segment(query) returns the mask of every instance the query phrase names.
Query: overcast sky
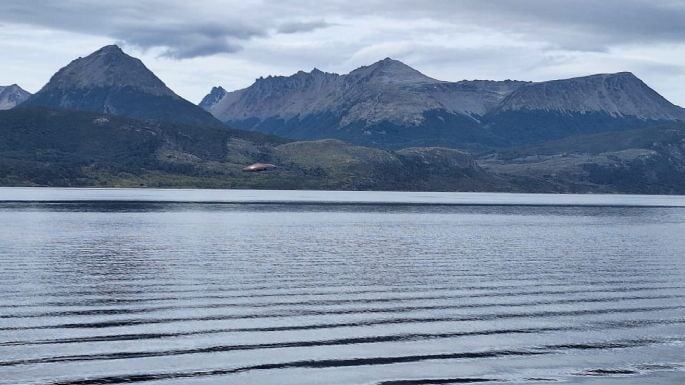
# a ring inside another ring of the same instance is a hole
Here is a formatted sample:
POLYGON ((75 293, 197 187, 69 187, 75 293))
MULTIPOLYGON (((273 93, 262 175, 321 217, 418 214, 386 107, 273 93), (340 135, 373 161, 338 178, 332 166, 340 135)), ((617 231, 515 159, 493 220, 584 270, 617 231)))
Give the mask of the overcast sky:
POLYGON ((78 56, 84 56, 104 45, 116 43, 131 55, 140 57, 172 90, 196 103, 216 84, 231 90, 249 86, 258 76, 285 75, 315 67, 325 71, 343 73, 386 57, 398 59, 435 78, 454 81, 465 79, 513 79, 538 81, 605 72, 631 71, 674 103, 685 106, 685 0, 432 0, 367 0, 363 1, 337 0, 220 0, 193 1, 181 0, 61 0, 51 1, 1 0, 0 8, 0 85, 16 83, 34 93, 59 69, 78 56))

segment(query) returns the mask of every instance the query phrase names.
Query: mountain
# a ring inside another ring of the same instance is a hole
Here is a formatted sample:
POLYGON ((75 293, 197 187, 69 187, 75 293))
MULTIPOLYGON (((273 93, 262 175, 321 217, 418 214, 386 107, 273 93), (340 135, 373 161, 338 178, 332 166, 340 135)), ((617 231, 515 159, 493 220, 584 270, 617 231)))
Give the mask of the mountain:
POLYGON ((603 74, 560 80, 532 83, 518 89, 505 99, 499 109, 501 111, 509 111, 534 110, 552 112, 556 112, 560 114, 578 114, 600 112, 616 117, 630 116, 642 119, 659 120, 672 120, 682 118, 684 111, 668 101, 630 72, 623 72, 612 74, 603 74))
POLYGON ((623 72, 612 74, 601 74, 568 79, 527 84, 510 94, 487 118, 489 127, 495 135, 506 138, 511 143, 532 143, 561 138, 578 134, 589 134, 606 131, 621 130, 643 127, 671 121, 685 121, 685 110, 671 103, 630 72, 623 72))
POLYGON ((369 66, 364 66, 344 75, 323 72, 317 69, 307 72, 301 71, 291 76, 272 76, 258 79, 251 87, 233 92, 224 92, 215 87, 201 105, 220 120, 231 126, 274 134, 297 139, 316 139, 332 137, 360 144, 389 148, 396 148, 414 145, 455 145, 472 144, 477 147, 497 140, 480 128, 482 117, 516 89, 527 83, 514 81, 464 81, 453 83, 433 79, 399 61, 387 58, 369 66))
POLYGON ((670 103, 631 73, 603 74, 548 82, 496 81, 483 80, 448 82, 433 79, 399 61, 387 58, 368 66, 359 68, 345 75, 326 73, 317 69, 292 75, 261 78, 248 88, 231 92, 215 87, 201 105, 220 120, 232 126, 298 139, 337 138, 358 144, 392 149, 413 146, 446 146, 480 151, 542 142, 574 135, 638 128, 685 119, 684 109, 670 103))
POLYGON ((171 90, 139 60, 128 55, 115 45, 108 45, 85 57, 77 59, 58 71, 42 89, 27 100, 23 105, 27 107, 41 107, 66 109, 104 113, 140 119, 147 119, 187 124, 195 124, 216 125, 220 124, 210 114, 177 95, 171 90))
POLYGON ((13 108, 27 100, 31 95, 30 93, 24 90, 16 84, 13 84, 9 86, 0 86, 0 110, 7 110, 13 108))

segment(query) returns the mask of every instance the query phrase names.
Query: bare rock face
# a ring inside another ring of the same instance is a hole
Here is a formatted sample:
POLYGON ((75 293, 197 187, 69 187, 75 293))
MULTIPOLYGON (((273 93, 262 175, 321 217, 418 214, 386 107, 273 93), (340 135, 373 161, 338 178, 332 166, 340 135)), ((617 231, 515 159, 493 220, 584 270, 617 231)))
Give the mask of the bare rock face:
POLYGON ((58 71, 42 89, 26 101, 24 105, 96 112, 125 116, 138 119, 147 119, 189 124, 216 125, 220 124, 210 114, 177 95, 171 90, 139 60, 128 55, 115 45, 108 45, 85 57, 77 59, 58 71))
POLYGON ((13 108, 27 100, 31 95, 30 93, 24 90, 16 84, 13 84, 9 86, 0 86, 0 110, 7 110, 13 108))

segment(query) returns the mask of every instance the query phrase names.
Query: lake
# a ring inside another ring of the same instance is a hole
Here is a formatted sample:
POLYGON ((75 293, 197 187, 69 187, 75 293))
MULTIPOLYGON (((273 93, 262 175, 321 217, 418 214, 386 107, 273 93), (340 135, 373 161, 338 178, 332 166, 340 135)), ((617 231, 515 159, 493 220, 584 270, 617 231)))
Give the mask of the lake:
POLYGON ((685 384, 685 197, 661 196, 275 191, 0 188, 0 384, 180 384, 415 385, 477 383, 504 384, 685 384))

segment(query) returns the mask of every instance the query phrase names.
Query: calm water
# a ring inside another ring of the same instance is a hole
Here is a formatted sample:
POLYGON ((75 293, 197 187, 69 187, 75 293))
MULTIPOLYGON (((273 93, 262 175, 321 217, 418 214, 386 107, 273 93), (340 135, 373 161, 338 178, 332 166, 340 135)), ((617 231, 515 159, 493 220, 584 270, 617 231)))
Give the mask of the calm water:
POLYGON ((574 384, 685 384, 685 197, 471 194, 152 190, 0 189, 0 384, 270 384, 367 384, 398 385, 453 384, 471 382, 543 384, 563 382, 574 384))

